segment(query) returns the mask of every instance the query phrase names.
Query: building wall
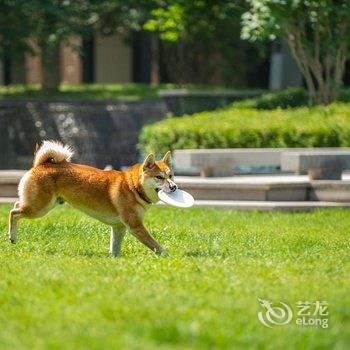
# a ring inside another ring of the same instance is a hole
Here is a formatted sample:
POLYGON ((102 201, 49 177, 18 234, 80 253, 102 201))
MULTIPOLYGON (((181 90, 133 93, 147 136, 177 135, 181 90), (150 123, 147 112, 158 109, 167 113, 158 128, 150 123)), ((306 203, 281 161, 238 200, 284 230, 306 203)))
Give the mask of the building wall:
POLYGON ((12 81, 13 84, 23 84, 26 82, 25 79, 25 56, 24 54, 20 54, 15 57, 15 58, 11 60, 10 69, 9 68, 12 81))
POLYGON ((41 57, 39 56, 29 56, 29 54, 26 58, 26 83, 29 84, 40 84, 42 80, 41 67, 41 57))
POLYGON ((78 84, 82 82, 82 60, 80 56, 78 51, 73 47, 80 48, 82 44, 82 38, 75 36, 70 39, 70 45, 61 45, 61 84, 78 84))
MULTIPOLYGON (((93 62, 94 82, 99 83, 125 83, 132 82, 133 76, 133 59, 132 55, 133 51, 131 46, 127 44, 121 35, 106 36, 96 35, 94 42, 94 52, 85 53, 93 55, 92 59, 84 61, 85 62, 93 62)), ((66 84, 78 84, 83 82, 83 64, 83 60, 78 51, 73 47, 82 48, 83 43, 81 37, 71 37, 69 45, 65 44, 61 44, 61 83, 66 84)), ((42 79, 40 50, 34 40, 31 44, 36 55, 26 54, 19 66, 17 62, 12 62, 11 67, 11 83, 41 84, 42 79)), ((0 69, 1 74, 0 79, 0 84, 4 83, 3 75, 4 69, 0 69)))
POLYGON ((104 36, 96 35, 95 40, 94 60, 95 66, 94 73, 95 71, 95 83, 126 83, 132 81, 132 48, 126 43, 121 35, 104 36))
POLYGON ((26 83, 29 84, 40 84, 42 80, 41 67, 41 61, 40 50, 37 44, 33 41, 32 40, 31 45, 31 46, 36 55, 27 54, 25 59, 26 79, 26 83))
MULTIPOLYGON (((71 37, 69 45, 65 44, 61 44, 61 51, 60 56, 61 64, 61 83, 66 84, 78 84, 82 82, 82 61, 80 56, 76 49, 75 51, 72 46, 79 48, 82 42, 81 38, 77 37, 71 37)), ((26 70, 25 82, 28 84, 40 84, 42 80, 41 65, 41 60, 40 51, 37 45, 33 41, 32 46, 33 50, 37 53, 35 56, 27 54, 25 60, 25 72, 26 70)))
POLYGON ((301 72, 287 45, 285 41, 276 41, 271 54, 270 71, 269 88, 274 91, 290 87, 297 87, 302 86, 303 80, 301 72))

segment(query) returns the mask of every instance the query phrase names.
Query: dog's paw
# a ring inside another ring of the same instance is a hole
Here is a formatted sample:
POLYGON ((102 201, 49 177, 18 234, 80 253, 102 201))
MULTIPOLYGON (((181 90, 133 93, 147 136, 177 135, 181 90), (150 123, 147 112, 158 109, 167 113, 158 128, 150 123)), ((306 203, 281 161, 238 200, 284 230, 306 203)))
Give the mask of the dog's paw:
POLYGON ((120 254, 118 251, 117 253, 113 252, 109 252, 109 256, 113 258, 117 258, 121 255, 120 254))
POLYGON ((9 235, 8 237, 10 242, 13 244, 16 244, 17 242, 17 237, 16 237, 9 235))
POLYGON ((169 252, 165 249, 164 249, 157 255, 164 257, 168 257, 169 256, 169 252))

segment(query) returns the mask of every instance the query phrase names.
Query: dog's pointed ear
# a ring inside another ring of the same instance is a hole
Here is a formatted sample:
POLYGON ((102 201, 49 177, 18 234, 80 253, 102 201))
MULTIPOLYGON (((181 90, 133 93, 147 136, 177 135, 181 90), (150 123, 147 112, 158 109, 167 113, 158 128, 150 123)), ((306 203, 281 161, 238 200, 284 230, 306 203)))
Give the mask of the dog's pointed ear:
POLYGON ((170 167, 172 166, 171 161, 171 153, 169 150, 164 156, 162 160, 165 163, 170 167))
POLYGON ((36 142, 34 149, 34 156, 36 154, 40 147, 41 146, 37 143, 36 142))
POLYGON ((153 153, 150 153, 146 158, 143 163, 143 169, 149 169, 153 167, 155 163, 155 158, 153 153))

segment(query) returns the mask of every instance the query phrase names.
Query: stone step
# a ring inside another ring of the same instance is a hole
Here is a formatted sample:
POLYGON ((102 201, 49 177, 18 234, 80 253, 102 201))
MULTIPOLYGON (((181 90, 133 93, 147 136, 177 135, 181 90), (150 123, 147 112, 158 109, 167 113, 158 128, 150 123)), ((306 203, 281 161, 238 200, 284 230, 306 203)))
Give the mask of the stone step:
MULTIPOLYGON (((217 200, 195 200, 195 207, 210 207, 227 209, 245 211, 276 211, 299 212, 310 211, 319 209, 338 208, 343 208, 350 209, 350 203, 329 202, 315 201, 288 202, 284 201, 247 201, 217 200)), ((14 197, 0 197, 0 204, 13 203, 18 199, 14 197)), ((156 206, 162 207, 166 206, 166 204, 159 202, 156 206)))
POLYGON ((0 173, 0 198, 5 197, 15 197, 17 196, 17 192, 18 184, 22 176, 24 175, 25 171, 19 170, 1 170, 0 173))
POLYGON ((249 183, 195 183, 177 182, 180 188, 192 194, 197 200, 239 200, 262 201, 301 201, 306 200, 309 187, 309 183, 258 183, 253 182, 249 183))
POLYGON ((307 175, 272 175, 268 176, 241 176, 222 178, 179 177, 175 179, 180 188, 191 193, 197 200, 218 200, 223 201, 227 200, 240 201, 312 201, 339 202, 350 202, 350 180, 349 175, 343 175, 343 180, 324 180, 310 181, 307 175))
MULTIPOLYGON (((237 173, 237 167, 255 167, 264 166, 282 168, 282 170, 290 172, 307 173, 308 168, 307 164, 300 164, 300 159, 305 153, 309 158, 311 154, 316 158, 323 154, 323 157, 339 157, 343 159, 344 155, 348 159, 350 152, 350 148, 342 147, 329 147, 327 148, 242 148, 220 149, 194 149, 176 150, 174 154, 176 170, 184 172, 187 169, 196 170, 205 176, 229 176, 237 173), (287 154, 287 160, 283 159, 287 154)), ((343 160, 341 169, 348 169, 347 163, 343 160)), ((301 163, 305 162, 304 159, 301 163)))
MULTIPOLYGON (((343 175, 343 180, 326 180, 310 181, 307 176, 299 175, 272 175, 268 176, 239 176, 223 178, 178 177, 175 179, 180 188, 192 194, 196 200, 215 201, 253 201, 292 202, 319 201, 326 202, 350 202, 350 179, 349 175, 343 175)), ((24 175, 24 171, 0 171, 0 197, 17 197, 17 189, 20 178, 24 175)))
POLYGON ((271 211, 275 210, 280 211, 311 211, 316 209, 337 208, 345 208, 350 209, 350 203, 329 202, 313 201, 296 201, 298 202, 290 201, 238 201, 224 200, 220 201, 216 200, 196 200, 195 206, 206 207, 210 207, 225 208, 234 210, 249 211, 271 211))

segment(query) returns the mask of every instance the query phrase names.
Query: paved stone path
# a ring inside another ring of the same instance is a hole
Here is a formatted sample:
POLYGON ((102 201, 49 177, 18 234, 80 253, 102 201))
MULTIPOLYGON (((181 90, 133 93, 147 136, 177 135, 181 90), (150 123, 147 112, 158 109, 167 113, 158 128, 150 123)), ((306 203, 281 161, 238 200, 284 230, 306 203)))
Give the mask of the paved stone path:
MULTIPOLYGON (((241 210, 250 210, 269 211, 273 210, 290 211, 308 211, 320 208, 350 208, 350 203, 346 203, 323 201, 261 201, 239 200, 196 200, 195 206, 226 208, 241 210)), ((254 184, 258 185, 285 184, 305 184, 309 183, 309 178, 305 175, 294 175, 285 174, 281 175, 249 175, 230 177, 206 178, 186 176, 180 176, 176 177, 176 181, 181 188, 182 184, 198 184, 225 185, 232 184, 241 185, 254 184)), ((0 172, 0 180, 9 181, 18 181, 25 172, 18 170, 6 170, 0 172)), ((18 199, 14 197, 0 197, 0 203, 12 203, 18 199)), ((350 181, 350 173, 344 173, 342 180, 346 182, 350 181)), ((158 203, 159 206, 163 206, 163 203, 158 203)))

